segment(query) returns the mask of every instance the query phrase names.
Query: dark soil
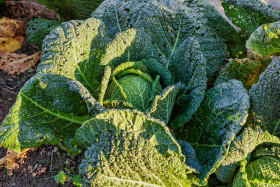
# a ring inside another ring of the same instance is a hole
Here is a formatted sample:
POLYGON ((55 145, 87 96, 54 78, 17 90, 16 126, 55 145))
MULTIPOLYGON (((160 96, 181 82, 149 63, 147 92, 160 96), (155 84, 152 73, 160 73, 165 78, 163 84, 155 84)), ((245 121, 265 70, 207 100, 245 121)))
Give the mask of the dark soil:
MULTIPOLYGON (((34 148, 30 150, 23 156, 17 159, 12 171, 12 175, 10 175, 6 168, 0 168, 0 187, 8 187, 12 186, 21 187, 40 186, 38 187, 61 186, 74 186, 70 178, 63 184, 56 184, 54 178, 62 169, 65 173, 78 174, 78 166, 84 154, 79 155, 74 158, 69 157, 66 152, 62 150, 57 146, 46 145, 38 148, 34 148), (75 172, 73 173, 69 172, 69 167, 75 172)), ((0 126, 9 111, 9 110, 15 102, 18 94, 23 85, 36 73, 36 67, 35 67, 17 76, 13 75, 8 75, 7 73, 0 70, 0 126)), ((46 14, 44 6, 33 10, 28 10, 28 6, 32 8, 27 2, 23 2, 18 5, 11 4, 5 5, 7 7, 0 7, 0 17, 4 16, 17 19, 16 14, 10 14, 12 10, 16 10, 20 20, 23 20, 27 22, 38 17, 42 17, 46 18, 51 17, 46 14), (33 11, 39 9, 43 11, 34 12, 33 11)), ((15 52, 18 53, 31 55, 38 51, 39 48, 30 44, 25 40, 21 49, 15 52)), ((7 149, 0 147, 0 159, 5 157, 7 149)))

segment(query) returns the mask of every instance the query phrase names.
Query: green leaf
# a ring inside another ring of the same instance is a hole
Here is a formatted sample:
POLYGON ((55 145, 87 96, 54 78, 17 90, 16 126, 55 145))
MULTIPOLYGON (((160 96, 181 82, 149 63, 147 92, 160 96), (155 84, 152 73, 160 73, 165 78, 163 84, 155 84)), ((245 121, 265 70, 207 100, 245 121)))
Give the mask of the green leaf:
POLYGON ((177 95, 180 90, 185 88, 185 86, 181 84, 178 84, 165 88, 161 94, 156 96, 152 104, 145 112, 146 115, 153 118, 162 120, 166 124, 167 124, 170 118, 173 108, 175 101, 177 95))
POLYGON ((58 74, 80 82, 88 89, 94 98, 97 98, 100 86, 100 83, 103 76, 104 66, 99 66, 101 59, 101 55, 105 52, 106 38, 104 35, 104 26, 99 20, 92 18, 82 21, 70 21, 62 24, 51 32, 45 39, 43 45, 43 52, 40 65, 38 67, 38 73, 47 73, 58 74))
POLYGON ((192 145, 196 152, 197 157, 201 166, 200 178, 201 180, 200 184, 204 186, 211 173, 214 173, 221 163, 226 155, 231 142, 245 123, 248 115, 249 105, 249 97, 246 90, 243 87, 241 82, 234 80, 228 81, 230 82, 220 84, 209 90, 206 95, 198 111, 194 116, 190 123, 185 126, 185 131, 180 133, 181 139, 182 139, 188 142, 192 145))
POLYGON ((263 127, 267 130, 273 135, 280 136, 280 110, 279 112, 280 107, 279 103, 280 95, 280 83, 279 79, 280 75, 280 58, 275 58, 260 77, 258 83, 253 86, 250 91, 250 96, 252 103, 253 112, 255 123, 263 127))
POLYGON ((224 8, 226 14, 231 20, 235 25, 241 29, 242 36, 246 41, 252 33, 260 26, 264 24, 274 22, 280 19, 280 14, 270 6, 266 4, 261 0, 223 0, 225 1, 221 4, 224 8))
POLYGON ((185 173, 190 171, 188 169, 177 154, 166 157, 159 153, 151 141, 141 137, 138 133, 123 131, 116 131, 112 133, 104 131, 100 135, 98 141, 88 148, 79 167, 80 173, 82 179, 83 185, 88 186, 191 186, 191 184, 185 173))
POLYGON ((103 112, 107 110, 106 109, 92 97, 88 90, 79 82, 77 81, 71 80, 67 82, 68 87, 69 85, 69 90, 78 94, 81 98, 86 103, 88 111, 90 112, 91 116, 93 116, 95 115, 103 112))
MULTIPOLYGON (((201 13, 187 6, 184 1, 174 0, 172 2, 165 0, 142 1, 136 0, 127 1, 115 0, 105 0, 92 14, 92 16, 101 20, 105 23, 107 32, 109 37, 114 37, 116 33, 122 32, 130 28, 143 29, 152 38, 152 42, 157 50, 157 55, 161 63, 166 65, 167 67, 171 64, 171 59, 174 54, 185 41, 188 37, 195 35, 201 45, 201 50, 208 63, 208 69, 207 73, 208 77, 213 77, 215 73, 223 62, 227 54, 227 49, 224 41, 221 37, 217 35, 215 31, 207 25, 206 21, 201 13)), ((171 71, 173 75, 177 73, 171 71)))
POLYGON ((207 26, 211 27, 212 30, 216 32, 219 36, 226 40, 226 43, 231 57, 236 57, 240 54, 238 53, 246 52, 245 43, 240 37, 240 35, 228 20, 226 20, 210 2, 213 0, 188 0, 184 3, 189 7, 190 7, 203 15, 207 22, 207 26))
POLYGON ((75 175, 72 179, 74 185, 78 187, 81 187, 82 185, 82 180, 80 176, 81 175, 75 175))
POLYGON ((67 177, 65 173, 63 172, 65 171, 59 171, 61 172, 54 177, 54 178, 56 182, 56 183, 60 184, 58 183, 64 184, 64 182, 65 182, 67 177))
MULTIPOLYGON (((113 100, 122 100, 132 104, 134 108, 140 111, 145 111, 148 99, 151 97, 152 89, 152 85, 150 82, 139 76, 129 75, 122 77, 118 80, 114 79, 114 80, 109 86, 106 95, 106 99, 113 100)), ((157 92, 160 92, 162 89, 159 85, 157 88, 157 92)))
POLYGON ((280 52, 280 38, 279 40, 280 34, 280 21, 272 23, 263 25, 259 27, 256 31, 252 33, 249 39, 246 44, 247 48, 254 53, 263 57, 268 57, 275 54, 276 53, 280 52))
POLYGON ((185 40, 178 50, 176 51, 171 59, 170 67, 170 71, 173 72, 174 78, 176 82, 181 82, 185 84, 186 88, 177 101, 178 103, 175 108, 176 108, 175 112, 176 116, 169 126, 173 129, 178 129, 183 127, 186 123, 190 121, 193 115, 199 107, 204 97, 205 93, 207 79, 206 76, 206 61, 201 52, 201 49, 199 44, 195 38, 192 37, 185 40))
POLYGON ((37 18, 32 21, 28 22, 28 27, 26 31, 27 32, 28 42, 29 42, 41 48, 43 43, 44 38, 54 29, 60 25, 60 22, 52 20, 49 20, 37 18))
POLYGON ((80 95, 70 90, 67 83, 70 79, 56 75, 49 74, 47 75, 38 75, 30 79, 21 90, 14 105, 0 127, 0 146, 2 146, 20 152, 24 149, 35 147, 45 144, 59 144, 64 138, 74 136, 74 130, 81 126, 89 117, 89 113, 85 102, 82 100, 80 95))
POLYGON ((244 87, 249 91, 251 87, 258 82, 259 78, 260 75, 264 72, 267 67, 271 62, 271 60, 253 61, 249 61, 248 59, 244 59, 240 60, 239 59, 235 59, 228 63, 224 69, 223 68, 221 72, 216 80, 215 84, 219 84, 224 82, 228 82, 230 80, 234 79, 238 80, 242 82, 244 87))
POLYGON ((37 0, 37 2, 46 6, 50 9, 54 10, 59 16, 62 21, 66 21, 76 19, 84 19, 89 18, 92 11, 96 9, 103 1, 104 0, 37 0))
POLYGON ((257 159, 258 158, 264 156, 269 156, 277 158, 280 158, 280 146, 276 144, 273 144, 269 142, 267 143, 265 143, 257 147, 250 156, 250 159, 253 160, 257 159))
MULTIPOLYGON (((109 64, 114 67, 116 67, 122 63, 129 62, 133 62, 142 61, 146 59, 157 59, 155 46, 152 43, 152 39, 148 34, 143 31, 143 29, 137 29, 131 28, 133 29, 128 29, 120 33, 115 33, 115 34, 111 39, 111 40, 106 47, 106 50, 102 57, 101 61, 101 65, 105 65, 109 64)), ((110 34, 107 30, 107 35, 111 36, 110 35, 110 34)), ((105 29, 107 28, 106 26, 105 29)))
POLYGON ((231 182, 234 175, 234 173, 239 164, 243 159, 247 158, 248 155, 256 149, 256 147, 264 143, 272 144, 271 143, 279 144, 280 142, 279 138, 270 134, 269 132, 258 129, 246 128, 242 133, 242 134, 236 137, 232 142, 229 148, 226 158, 225 158, 216 172, 216 175, 219 180, 225 183, 227 183, 231 182))
POLYGON ((103 104, 103 106, 107 109, 132 109, 134 108, 132 104, 125 101, 113 100, 105 100, 103 104))
POLYGON ((134 110, 135 111, 127 110, 119 110, 113 109, 97 115, 93 118, 87 121, 83 124, 81 128, 76 130, 75 137, 72 141, 73 145, 78 145, 84 148, 88 148, 89 147, 100 139, 100 135, 105 131, 114 132, 118 130, 124 130, 128 132, 138 132, 142 138, 148 139, 158 150, 161 154, 165 155, 169 155, 175 153, 181 156, 181 150, 179 145, 173 137, 164 122, 145 116, 144 113, 134 110))
POLYGON ((253 161, 247 165, 243 164, 234 179, 233 183, 233 187, 238 187, 257 186, 272 186, 279 187, 280 185, 280 163, 279 159, 267 156, 266 156, 256 159, 258 160, 253 161))
POLYGON ((196 153, 194 149, 188 142, 182 141, 178 139, 177 141, 181 147, 182 153, 186 158, 185 162, 187 166, 191 166, 189 167, 194 168, 197 173, 200 173, 201 171, 201 166, 198 159, 196 155, 196 153))

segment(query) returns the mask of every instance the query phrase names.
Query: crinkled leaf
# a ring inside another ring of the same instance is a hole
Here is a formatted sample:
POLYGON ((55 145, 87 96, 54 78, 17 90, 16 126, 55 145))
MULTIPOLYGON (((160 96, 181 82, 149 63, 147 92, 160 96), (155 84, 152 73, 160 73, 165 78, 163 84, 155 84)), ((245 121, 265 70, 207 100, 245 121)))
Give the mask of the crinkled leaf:
POLYGON ((250 158, 252 160, 254 160, 260 157, 265 156, 272 156, 270 157, 280 158, 280 146, 276 144, 271 144, 269 141, 268 144, 262 144, 262 145, 257 147, 251 155, 250 158))
POLYGON ((89 119, 89 113, 86 106, 86 103, 82 100, 80 95, 70 90, 67 82, 71 79, 55 75, 50 74, 46 75, 39 75, 30 79, 21 90, 14 105, 10 110, 10 112, 3 122, 0 128, 0 146, 6 147, 15 151, 20 152, 25 148, 36 147, 45 144, 59 144, 66 136, 70 137, 74 135, 74 131, 83 124, 83 122, 89 119))
POLYGON ((103 112, 107 110, 93 98, 89 92, 80 82, 72 80, 71 80, 67 82, 68 87, 69 85, 69 90, 76 93, 80 95, 81 99, 83 99, 87 106, 89 113, 90 111, 91 116, 93 116, 95 115, 103 112))
POLYGON ((197 173, 200 173, 201 171, 201 166, 198 159, 196 155, 196 153, 193 147, 187 142, 179 140, 177 140, 177 141, 181 147, 182 153, 186 158, 185 162, 187 166, 191 166, 189 167, 194 168, 197 173))
POLYGON ((252 103, 253 113, 255 121, 259 125, 263 127, 267 130, 274 135, 280 136, 280 107, 279 103, 280 97, 280 58, 275 58, 260 77, 258 83, 253 86, 250 91, 250 96, 252 103))
POLYGON ((249 163, 248 165, 244 164, 241 167, 233 181, 233 187, 237 187, 258 186, 268 186, 279 187, 280 185, 280 163, 279 159, 267 156, 266 156, 259 158, 249 163))
POLYGON ((71 21, 63 23, 51 32, 45 39, 43 43, 43 53, 41 59, 41 63, 38 67, 38 73, 49 73, 58 74, 81 82, 91 93, 94 97, 98 95, 100 84, 103 74, 102 66, 99 66, 101 58, 101 56, 105 51, 106 38, 104 35, 104 26, 99 20, 92 18, 82 21, 71 21))
MULTIPOLYGON (((129 75, 128 75, 121 78, 113 81, 109 86, 106 95, 106 99, 117 100, 121 100, 126 101, 132 104, 134 108, 140 111, 144 111, 147 107, 146 105, 148 101, 151 96, 152 90, 152 85, 150 82, 139 76, 129 75)), ((157 93, 161 91, 163 89, 159 86, 157 86, 157 93)))
POLYGON ((163 86, 166 87, 170 86, 174 84, 173 77, 172 73, 163 65, 160 63, 155 59, 149 59, 147 60, 143 60, 142 62, 145 66, 146 67, 149 74, 150 75, 154 78, 158 75, 159 75, 162 82, 163 82, 163 86))
POLYGON ((219 84, 234 79, 241 81, 246 89, 249 90, 252 86, 258 82, 259 78, 260 75, 264 72, 267 67, 271 62, 271 60, 254 61, 249 61, 248 59, 244 59, 240 60, 235 59, 228 63, 224 69, 223 68, 221 72, 216 80, 215 84, 219 84))
POLYGON ((95 9, 101 4, 103 0, 37 0, 37 2, 44 5, 53 10, 57 13, 62 21, 66 21, 76 19, 84 19, 89 18, 91 13, 95 9))
POLYGON ((186 88, 182 94, 181 93, 179 104, 174 108, 176 108, 175 112, 176 116, 169 126, 173 129, 178 129, 184 126, 188 122, 189 122, 193 115, 199 107, 204 97, 205 93, 207 79, 206 76, 206 61, 201 52, 201 49, 199 44, 195 38, 192 37, 185 40, 178 50, 176 51, 171 59, 170 68, 171 72, 174 72, 174 77, 175 81, 181 82, 185 84, 186 88))
MULTIPOLYGON (((197 36, 198 40, 201 45, 201 51, 207 60, 208 66, 207 76, 211 77, 213 76, 225 59, 227 51, 224 41, 221 37, 217 35, 215 31, 207 25, 207 20, 202 16, 200 12, 189 7, 183 1, 175 0, 172 1, 162 0, 143 1, 137 0, 124 1, 120 0, 105 0, 92 14, 92 16, 101 20, 105 23, 107 32, 109 37, 114 37, 116 33, 121 32, 129 28, 144 29, 144 31, 150 35, 153 40, 153 43, 157 49, 157 56, 161 59, 160 61, 167 66, 171 63, 171 59, 173 55, 180 47, 184 43, 186 38, 193 35, 197 36)), ((174 74, 178 73, 170 71, 174 74)))
POLYGON ((227 83, 223 83, 216 86, 208 91, 198 111, 188 125, 185 126, 185 132, 181 134, 182 138, 191 144, 196 152, 201 168, 200 183, 204 184, 211 174, 215 172, 223 160, 227 153, 229 145, 245 123, 248 115, 249 103, 249 97, 246 90, 243 88, 242 83, 236 80, 232 80, 227 83))
POLYGON ((146 115, 152 117, 156 119, 159 119, 165 122, 165 124, 167 124, 170 118, 172 112, 176 97, 179 91, 185 87, 185 86, 181 84, 177 84, 166 88, 161 94, 156 96, 150 108, 145 111, 146 115))
POLYGON ((233 23, 241 29, 242 34, 245 39, 248 39, 251 34, 260 26, 264 24, 274 22, 280 19, 280 15, 277 11, 273 9, 273 7, 266 4, 261 0, 225 0, 222 4, 225 10, 226 15, 230 18, 233 23))
POLYGON ((229 148, 229 151, 226 157, 216 172, 216 175, 219 180, 225 183, 227 183, 231 182, 232 178, 237 167, 240 162, 244 159, 258 146, 264 143, 274 143, 279 144, 280 142, 279 138, 270 134, 269 132, 258 129, 246 128, 242 133, 242 134, 236 137, 231 144, 229 148))
POLYGON ((105 131, 115 132, 118 130, 124 130, 128 132, 134 131, 139 133, 141 137, 147 139, 157 148, 160 153, 165 154, 169 154, 176 153, 181 155, 181 150, 179 145, 173 137, 167 127, 164 123, 158 120, 145 116, 144 113, 138 111, 124 110, 117 110, 113 109, 97 115, 93 118, 85 122, 82 127, 77 130, 74 138, 73 143, 85 148, 89 147, 100 139, 100 135, 105 131))
POLYGON ((28 25, 27 32, 28 42, 29 42, 41 48, 43 43, 44 38, 54 29, 60 25, 60 22, 52 20, 48 20, 38 18, 34 20, 29 22, 28 25))
POLYGON ((107 109, 132 109, 134 108, 132 104, 128 102, 124 101, 114 100, 105 100, 103 104, 103 106, 107 109))
POLYGON ((167 158, 160 153, 158 151, 151 142, 135 133, 123 131, 118 131, 111 133, 105 131, 99 135, 101 136, 98 141, 88 148, 79 167, 82 182, 84 186, 191 186, 191 184, 188 180, 186 174, 189 170, 177 155, 173 155, 167 158))
POLYGON ((249 39, 246 44, 247 48, 254 53, 263 57, 267 57, 273 55, 278 52, 280 52, 280 38, 279 40, 280 34, 280 21, 272 23, 263 25, 259 27, 256 31, 252 33, 249 39))
POLYGON ((185 2, 187 6, 192 8, 203 14, 203 16, 207 21, 207 25, 213 29, 220 36, 227 41, 226 42, 231 57, 236 57, 239 53, 246 52, 245 44, 243 40, 241 39, 239 34, 233 26, 225 19, 211 3, 212 0, 187 0, 185 2))

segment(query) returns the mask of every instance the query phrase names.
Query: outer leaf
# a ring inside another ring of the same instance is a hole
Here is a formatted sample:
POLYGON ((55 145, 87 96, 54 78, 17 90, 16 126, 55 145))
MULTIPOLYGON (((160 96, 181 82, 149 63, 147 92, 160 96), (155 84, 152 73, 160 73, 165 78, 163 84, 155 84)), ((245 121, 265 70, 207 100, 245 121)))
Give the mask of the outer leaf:
POLYGON ((188 172, 187 168, 177 155, 173 155, 167 158, 158 152, 158 150, 147 140, 142 138, 137 134, 130 132, 122 131, 118 131, 113 133, 105 132, 101 134, 99 141, 93 144, 86 152, 83 160, 79 167, 82 180, 84 186, 191 186, 190 182, 187 179, 186 172, 188 172))
POLYGON ((266 144, 262 144, 260 147, 259 145, 255 151, 254 149, 254 151, 250 157, 251 160, 254 160, 260 157, 265 156, 269 156, 277 158, 280 158, 280 146, 276 144, 273 144, 270 143, 266 144))
POLYGON ((200 173, 201 171, 201 166, 198 159, 197 158, 196 153, 193 147, 187 142, 179 140, 176 141, 180 144, 182 150, 182 154, 186 157, 185 163, 192 168, 194 168, 197 173, 200 173))
POLYGON ((29 22, 28 25, 27 32, 28 42, 29 42, 41 48, 43 43, 44 38, 54 29, 60 25, 60 22, 52 20, 49 20, 37 18, 34 20, 29 22))
POLYGON ((217 34, 226 40, 230 54, 230 56, 235 57, 241 52, 245 52, 247 51, 244 45, 244 41, 241 39, 239 34, 231 24, 218 12, 216 8, 212 6, 210 2, 213 0, 187 0, 185 2, 187 6, 192 8, 201 13, 203 16, 207 21, 207 25, 217 32, 217 34))
POLYGON ((280 107, 279 103, 280 95, 280 58, 275 58, 260 77, 259 82, 252 87, 250 91, 250 95, 252 102, 254 118, 256 123, 264 128, 274 135, 280 136, 280 107))
POLYGON ((179 91, 185 87, 184 85, 180 84, 176 84, 176 85, 168 87, 159 95, 156 96, 155 99, 150 107, 150 108, 145 111, 146 115, 154 118, 159 119, 165 122, 165 124, 167 124, 170 118, 172 112, 176 97, 179 91))
POLYGON ((219 84, 234 79, 241 81, 246 89, 249 90, 252 86, 258 82, 260 74, 264 72, 267 67, 271 62, 271 60, 262 60, 262 62, 258 61, 254 61, 252 62, 247 59, 240 60, 234 59, 236 60, 233 60, 229 63, 226 66, 221 72, 216 80, 215 84, 219 84))
POLYGON ((76 93, 80 95, 80 96, 84 101, 87 105, 88 110, 91 114, 93 116, 95 115, 103 112, 107 110, 93 98, 89 92, 80 82, 71 80, 67 82, 68 87, 69 85, 69 90, 76 93))
POLYGON ((43 54, 41 58, 41 63, 38 68, 38 73, 52 73, 67 77, 80 82, 91 92, 94 97, 98 95, 99 88, 103 73, 103 69, 99 66, 101 58, 101 56, 105 51, 106 38, 104 35, 104 25, 98 20, 93 18, 83 21, 70 21, 62 24, 48 35, 45 39, 43 45, 43 54))
POLYGON ((280 185, 280 163, 279 159, 267 156, 264 156, 250 163, 246 166, 245 164, 241 166, 241 168, 234 180, 233 183, 233 187, 237 187, 258 186, 270 186, 279 187, 280 185))
POLYGON ((117 110, 113 109, 106 112, 97 115, 93 118, 85 122, 82 127, 77 130, 75 136, 74 140, 72 142, 77 144, 85 148, 87 148, 98 141, 103 131, 115 132, 118 130, 124 130, 128 132, 138 132, 142 138, 148 139, 152 145, 156 147, 159 152, 164 155, 169 155, 175 153, 181 155, 181 150, 179 145, 173 137, 168 129, 163 122, 157 120, 146 116, 141 112, 137 111, 125 110, 117 110))
POLYGON ((280 14, 271 7, 266 4, 261 0, 224 0, 223 6, 225 10, 226 15, 230 18, 233 23, 240 28, 244 38, 248 39, 251 34, 252 33, 260 26, 264 24, 274 22, 280 19, 280 14))
POLYGON ((74 130, 81 126, 85 120, 89 119, 89 113, 87 109, 86 104, 77 93, 71 91, 67 83, 70 79, 54 75, 49 74, 47 75, 39 75, 30 79, 21 90, 19 94, 16 102, 11 109, 9 114, 0 127, 0 146, 2 146, 20 152, 26 148, 36 147, 45 144, 58 144, 65 138, 70 137, 74 135, 74 130))
POLYGON ((195 38, 192 37, 185 40, 178 50, 176 51, 171 59, 170 68, 171 72, 174 72, 174 78, 176 82, 179 81, 183 83, 187 86, 184 92, 180 97, 181 100, 178 106, 176 106, 177 110, 175 113, 176 115, 175 119, 171 122, 170 127, 174 129, 178 129, 184 126, 188 122, 189 122, 193 115, 199 107, 204 97, 205 93, 207 79, 206 78, 206 61, 202 54, 200 50, 200 46, 195 38))
POLYGON ((229 145, 245 123, 247 118, 249 106, 249 97, 246 90, 243 87, 241 82, 234 80, 232 80, 227 83, 223 83, 216 86, 207 92, 206 96, 198 111, 186 128, 185 134, 180 133, 182 137, 194 147, 201 167, 201 176, 200 174, 201 184, 204 184, 211 174, 215 172, 223 160, 227 153, 229 145))
POLYGON ((231 144, 229 148, 229 152, 224 160, 221 164, 216 173, 217 178, 221 181, 225 183, 227 183, 231 182, 232 178, 237 167, 240 162, 244 159, 258 146, 264 143, 274 143, 279 144, 280 142, 279 138, 276 137, 265 131, 258 129, 256 129, 246 128, 241 135, 237 136, 231 144))
POLYGON ((104 0, 36 0, 41 4, 42 4, 55 11, 63 21, 66 21, 76 19, 85 19, 89 17, 93 10, 97 8, 102 2, 104 0))
MULTIPOLYGON (((148 1, 132 0, 128 1, 116 0, 106 0, 93 12, 92 16, 101 20, 105 23, 109 38, 112 37, 117 33, 130 28, 144 29, 144 31, 150 35, 157 50, 157 54, 163 64, 164 64, 168 67, 171 62, 171 59, 173 55, 180 47, 186 38, 194 35, 198 38, 203 54, 207 60, 208 66, 208 76, 212 77, 224 60, 226 56, 226 46, 223 39, 218 36, 211 28, 207 26, 206 21, 198 11, 188 7, 184 1, 176 0, 171 1, 165 0, 154 0, 148 1)), ((176 72, 172 72, 172 74, 176 74, 176 72)))
POLYGON ((252 51, 256 54, 261 56, 266 57, 273 55, 278 52, 280 52, 280 38, 279 40, 280 34, 280 21, 260 26, 254 33, 252 33, 249 39, 246 44, 247 48, 252 51))
MULTIPOLYGON (((145 59, 156 58, 156 50, 155 46, 153 46, 152 42, 152 38, 140 28, 141 29, 128 29, 121 33, 115 33, 112 40, 106 47, 106 51, 102 57, 101 61, 101 65, 104 65, 109 64, 114 67, 116 67, 122 63, 127 62, 135 62, 145 60, 145 59)), ((108 31, 107 32, 107 34, 111 34, 108 31)))

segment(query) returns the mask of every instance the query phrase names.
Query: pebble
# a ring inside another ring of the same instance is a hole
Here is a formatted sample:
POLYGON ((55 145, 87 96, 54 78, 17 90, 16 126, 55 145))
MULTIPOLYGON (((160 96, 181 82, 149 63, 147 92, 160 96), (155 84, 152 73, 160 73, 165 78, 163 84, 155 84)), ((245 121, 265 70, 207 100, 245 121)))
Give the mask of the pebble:
POLYGON ((0 78, 0 86, 6 86, 7 85, 6 81, 2 78, 0 78))

